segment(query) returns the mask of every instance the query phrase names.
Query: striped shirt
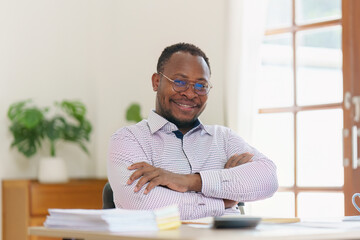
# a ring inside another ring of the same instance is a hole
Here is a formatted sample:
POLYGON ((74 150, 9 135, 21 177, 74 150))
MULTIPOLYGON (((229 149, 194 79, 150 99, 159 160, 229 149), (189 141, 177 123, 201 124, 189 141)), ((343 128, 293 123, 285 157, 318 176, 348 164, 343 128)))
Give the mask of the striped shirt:
POLYGON ((223 199, 228 199, 242 202, 259 200, 272 196, 278 187, 276 172, 276 167, 274 163, 254 148, 247 144, 243 139, 226 127, 204 125, 200 123, 184 135, 179 132, 177 126, 170 122, 153 111, 151 111, 148 118, 134 125, 122 128, 115 132, 112 136, 110 142, 108 161, 108 178, 114 194, 115 207, 127 209, 153 209, 173 204, 178 204, 180 211, 181 220, 194 219, 210 216, 219 216, 225 214, 237 214, 240 212, 235 208, 225 209, 223 199), (146 185, 138 192, 133 192, 137 180, 129 186, 126 182, 134 171, 126 168, 135 162, 146 162, 156 167, 180 174, 200 173, 202 183, 201 192, 188 192, 182 193, 160 186, 155 187, 147 195, 143 194, 146 185), (224 169, 227 160, 235 154, 239 154, 247 152, 254 154, 251 162, 228 169, 224 169))

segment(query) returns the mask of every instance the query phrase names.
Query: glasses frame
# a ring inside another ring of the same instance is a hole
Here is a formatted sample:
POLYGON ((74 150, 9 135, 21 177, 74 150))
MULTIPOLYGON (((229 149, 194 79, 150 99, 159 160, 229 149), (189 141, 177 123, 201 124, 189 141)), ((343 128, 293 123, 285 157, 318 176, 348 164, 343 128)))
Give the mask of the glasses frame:
POLYGON ((176 90, 175 87, 175 80, 172 79, 167 76, 161 72, 158 72, 158 74, 162 75, 164 77, 171 82, 172 82, 172 87, 174 91, 179 92, 184 92, 188 90, 190 85, 192 85, 193 90, 197 95, 202 96, 208 95, 208 94, 213 86, 212 85, 210 81, 207 81, 208 85, 207 92, 204 94, 199 94, 197 90, 195 88, 195 84, 197 83, 193 83, 187 80, 184 81, 187 81, 186 87, 187 88, 181 91, 176 90))

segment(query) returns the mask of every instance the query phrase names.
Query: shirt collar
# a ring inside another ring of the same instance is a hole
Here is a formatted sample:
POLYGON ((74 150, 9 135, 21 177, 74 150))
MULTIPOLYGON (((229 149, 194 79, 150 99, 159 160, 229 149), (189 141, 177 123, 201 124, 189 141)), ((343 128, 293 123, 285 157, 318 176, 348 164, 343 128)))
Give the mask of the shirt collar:
MULTIPOLYGON (((159 130, 162 129, 166 132, 172 132, 178 130, 177 126, 169 121, 158 114, 153 110, 151 110, 148 119, 148 123, 151 133, 152 134, 153 134, 159 130)), ((205 132, 210 135, 213 135, 213 129, 208 126, 203 125, 200 120, 197 120, 198 122, 195 127, 191 130, 189 131, 192 131, 197 128, 200 128, 205 132)))
POLYGON ((162 129, 166 131, 166 132, 170 132, 178 130, 177 126, 169 121, 158 114, 157 114, 154 110, 150 112, 148 119, 148 123, 151 133, 153 134, 159 130, 162 129))

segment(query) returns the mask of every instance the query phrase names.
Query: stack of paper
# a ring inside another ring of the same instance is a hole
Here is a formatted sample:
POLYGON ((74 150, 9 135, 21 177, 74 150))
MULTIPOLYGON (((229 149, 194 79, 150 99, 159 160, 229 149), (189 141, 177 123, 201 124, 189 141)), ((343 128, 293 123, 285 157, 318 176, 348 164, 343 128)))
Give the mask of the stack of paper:
POLYGON ((49 209, 49 215, 44 223, 44 226, 50 228, 61 228, 81 230, 102 231, 111 231, 115 232, 130 231, 153 231, 176 228, 180 226, 180 216, 177 205, 174 205, 155 210, 136 210, 114 209, 93 210, 79 209, 49 209))
POLYGON ((343 219, 343 221, 356 221, 360 222, 360 215, 355 215, 357 216, 345 216, 343 219))

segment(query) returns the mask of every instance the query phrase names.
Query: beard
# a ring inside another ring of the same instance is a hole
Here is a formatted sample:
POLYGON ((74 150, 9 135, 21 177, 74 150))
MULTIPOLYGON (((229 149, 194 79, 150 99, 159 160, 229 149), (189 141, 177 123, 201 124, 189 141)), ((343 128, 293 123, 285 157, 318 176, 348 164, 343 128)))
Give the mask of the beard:
POLYGON ((179 129, 183 128, 187 128, 191 129, 194 125, 194 124, 198 118, 197 119, 197 115, 195 118, 188 121, 182 121, 173 117, 171 113, 168 113, 164 116, 162 117, 166 118, 169 122, 171 122, 176 125, 179 129))

